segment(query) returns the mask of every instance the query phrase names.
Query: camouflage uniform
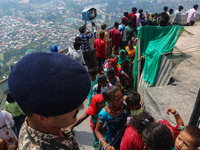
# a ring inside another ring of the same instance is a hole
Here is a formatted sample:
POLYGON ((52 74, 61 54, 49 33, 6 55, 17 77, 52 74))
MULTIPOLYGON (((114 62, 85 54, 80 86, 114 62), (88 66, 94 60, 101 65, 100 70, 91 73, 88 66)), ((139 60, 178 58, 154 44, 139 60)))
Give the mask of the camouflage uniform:
POLYGON ((75 139, 71 133, 71 132, 67 130, 63 130, 63 132, 66 138, 56 136, 56 135, 49 134, 41 132, 28 126, 27 121, 25 121, 21 128, 18 141, 18 146, 19 150, 79 150, 79 147, 75 139))

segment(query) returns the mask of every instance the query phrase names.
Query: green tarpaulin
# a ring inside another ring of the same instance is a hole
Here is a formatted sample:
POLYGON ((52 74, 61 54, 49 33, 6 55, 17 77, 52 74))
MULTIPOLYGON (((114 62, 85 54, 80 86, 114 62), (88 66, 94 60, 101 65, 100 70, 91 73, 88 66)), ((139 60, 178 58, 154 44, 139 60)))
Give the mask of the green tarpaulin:
MULTIPOLYGON (((154 26, 147 26, 139 27, 138 30, 138 39, 141 38, 140 43, 141 41, 141 54, 146 57, 145 58, 145 62, 144 66, 143 75, 145 81, 150 83, 151 86, 154 86, 159 68, 162 53, 166 53, 172 51, 179 37, 184 29, 184 27, 176 25, 173 26, 164 27, 154 26)), ((135 59, 133 68, 133 72, 134 86, 135 86, 137 75, 137 71, 138 63, 137 65, 138 55, 138 43, 137 43, 135 59)))

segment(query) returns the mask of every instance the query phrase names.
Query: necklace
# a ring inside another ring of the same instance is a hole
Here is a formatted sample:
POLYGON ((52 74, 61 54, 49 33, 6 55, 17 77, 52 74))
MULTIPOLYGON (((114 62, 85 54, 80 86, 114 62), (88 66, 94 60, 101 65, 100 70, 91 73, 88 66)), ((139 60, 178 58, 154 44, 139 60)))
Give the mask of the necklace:
POLYGON ((110 111, 115 114, 116 114, 120 113, 123 108, 123 106, 119 109, 121 110, 115 111, 114 111, 111 105, 109 105, 110 111))

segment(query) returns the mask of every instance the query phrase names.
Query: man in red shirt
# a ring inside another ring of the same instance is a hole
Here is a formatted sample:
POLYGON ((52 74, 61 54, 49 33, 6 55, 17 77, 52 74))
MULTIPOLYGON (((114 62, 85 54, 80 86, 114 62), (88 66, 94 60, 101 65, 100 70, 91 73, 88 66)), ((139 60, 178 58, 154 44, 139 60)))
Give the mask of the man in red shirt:
POLYGON ((120 46, 121 34, 119 30, 118 29, 119 23, 117 22, 115 22, 114 26, 115 28, 110 30, 109 34, 109 38, 111 38, 110 49, 111 47, 111 50, 114 45, 118 47, 119 49, 120 46))
POLYGON ((132 20, 132 26, 131 26, 136 32, 137 28, 136 23, 137 19, 135 18, 137 18, 135 14, 136 14, 137 10, 136 6, 135 8, 134 6, 132 9, 132 12, 128 14, 129 20, 132 20))
POLYGON ((104 39, 105 34, 102 30, 102 32, 100 32, 100 37, 94 41, 94 48, 96 49, 97 63, 97 70, 100 74, 103 69, 103 64, 105 61, 105 59, 107 59, 106 49, 105 47, 105 43, 103 39, 104 39))

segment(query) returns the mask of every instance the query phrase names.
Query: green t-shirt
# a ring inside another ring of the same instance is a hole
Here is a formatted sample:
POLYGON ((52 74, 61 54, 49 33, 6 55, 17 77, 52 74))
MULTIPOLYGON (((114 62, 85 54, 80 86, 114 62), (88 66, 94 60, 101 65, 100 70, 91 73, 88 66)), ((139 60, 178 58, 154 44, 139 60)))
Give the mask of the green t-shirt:
POLYGON ((131 114, 130 112, 131 116, 132 116, 141 114, 143 111, 142 106, 140 109, 136 110, 131 110, 131 114))
POLYGON ((5 109, 6 111, 10 112, 13 117, 20 116, 20 115, 24 115, 23 111, 21 109, 17 103, 16 102, 12 103, 10 103, 6 102, 5 109))

